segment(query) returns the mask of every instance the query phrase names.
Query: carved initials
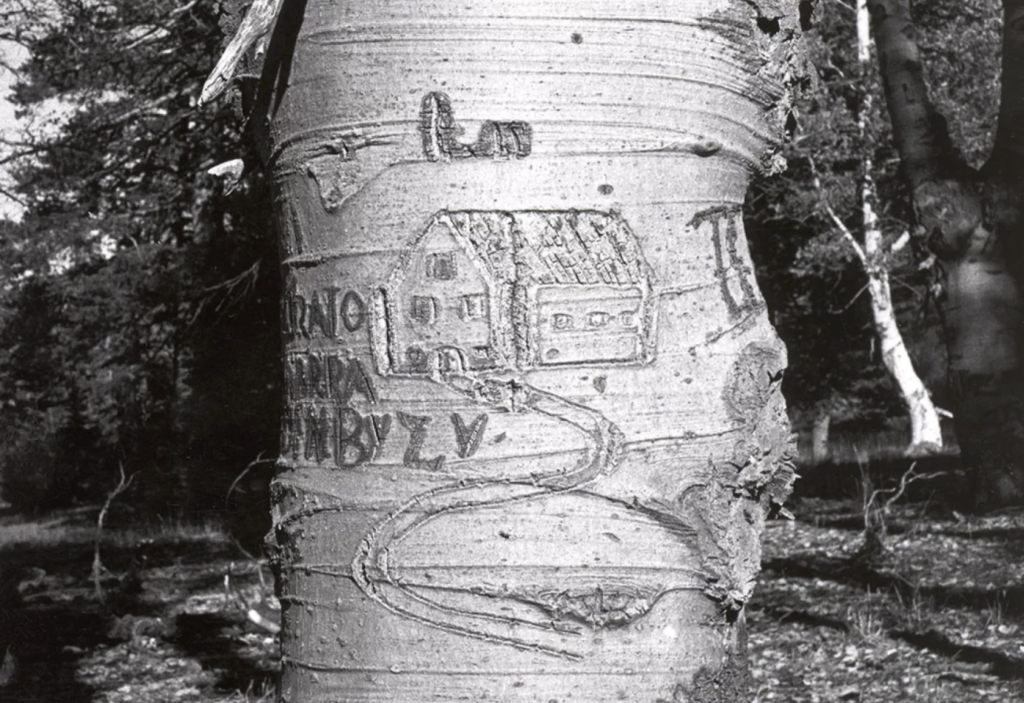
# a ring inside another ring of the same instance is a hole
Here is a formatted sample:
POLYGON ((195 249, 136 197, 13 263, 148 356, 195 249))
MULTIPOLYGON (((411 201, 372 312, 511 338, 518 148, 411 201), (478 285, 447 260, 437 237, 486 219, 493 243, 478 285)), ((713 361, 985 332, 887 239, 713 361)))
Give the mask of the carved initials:
POLYGON ((458 447, 458 454, 460 458, 469 458, 476 453, 481 443, 489 417, 485 414, 478 415, 468 427, 459 413, 452 413, 451 418, 455 431, 455 436, 458 447))
POLYGON ((321 409, 318 415, 314 409, 310 409, 305 419, 305 436, 304 459, 311 459, 319 463, 331 457, 329 450, 330 431, 332 422, 326 409, 321 409))
POLYGON ((696 213, 689 224, 691 228, 696 228, 707 222, 711 222, 713 243, 715 248, 716 269, 715 274, 720 282, 723 298, 731 317, 735 319, 741 316, 743 312, 757 305, 757 297, 751 283, 753 273, 740 256, 737 246, 739 233, 737 223, 742 211, 739 206, 722 205, 713 207, 696 213), (729 268, 735 269, 741 293, 739 301, 733 294, 728 285, 727 273, 729 268), (725 236, 726 241, 723 245, 722 221, 726 221, 725 236), (728 267, 725 263, 726 255, 728 255, 728 267))
POLYGON ((352 468, 372 461, 388 437, 392 424, 392 416, 388 414, 371 414, 364 416, 351 407, 320 408, 299 407, 286 410, 283 424, 282 455, 297 459, 300 455, 319 464, 329 461, 338 468, 352 468))
POLYGON ((370 404, 377 403, 377 396, 370 377, 360 361, 355 358, 348 359, 335 355, 327 355, 311 353, 289 355, 285 365, 288 392, 291 398, 298 400, 311 399, 333 399, 342 405, 347 405, 356 394, 362 395, 370 404))
POLYGON ((421 129, 425 156, 431 161, 449 161, 453 159, 486 158, 504 157, 509 158, 524 158, 532 152, 532 126, 523 121, 487 121, 483 123, 475 143, 469 144, 458 141, 458 135, 463 131, 455 119, 450 99, 445 93, 431 92, 424 97, 421 107, 421 129))

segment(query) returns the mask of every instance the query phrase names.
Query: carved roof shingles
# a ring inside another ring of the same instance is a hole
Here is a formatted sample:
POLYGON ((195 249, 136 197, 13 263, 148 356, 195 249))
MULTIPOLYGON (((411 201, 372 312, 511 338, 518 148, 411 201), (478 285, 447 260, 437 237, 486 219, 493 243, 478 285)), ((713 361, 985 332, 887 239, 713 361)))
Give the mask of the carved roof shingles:
POLYGON ((514 271, 519 270, 518 280, 542 284, 639 285, 646 283, 646 272, 635 237, 618 214, 586 210, 574 211, 528 211, 504 212, 463 211, 446 213, 447 219, 462 240, 469 242, 477 254, 487 265, 497 280, 512 280, 514 271))

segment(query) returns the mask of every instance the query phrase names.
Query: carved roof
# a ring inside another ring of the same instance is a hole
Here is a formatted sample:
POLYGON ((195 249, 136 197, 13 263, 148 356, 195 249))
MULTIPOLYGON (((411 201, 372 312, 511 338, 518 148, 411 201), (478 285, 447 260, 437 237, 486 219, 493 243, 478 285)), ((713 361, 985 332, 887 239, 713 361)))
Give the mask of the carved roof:
POLYGON ((634 235, 618 214, 586 210, 565 211, 518 211, 514 212, 468 211, 445 212, 437 219, 448 226, 458 239, 468 242, 490 269, 497 280, 510 280, 517 271, 519 281, 543 284, 577 284, 646 285, 649 276, 634 235))

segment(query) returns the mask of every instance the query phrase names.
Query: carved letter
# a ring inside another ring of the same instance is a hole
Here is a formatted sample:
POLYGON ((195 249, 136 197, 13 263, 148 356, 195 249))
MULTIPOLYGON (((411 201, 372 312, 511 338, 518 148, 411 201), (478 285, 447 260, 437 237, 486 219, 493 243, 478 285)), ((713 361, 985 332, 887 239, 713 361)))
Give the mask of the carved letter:
POLYGON ((370 378, 361 363, 358 359, 353 358, 348 361, 348 370, 344 387, 343 397, 340 399, 342 403, 348 403, 352 396, 357 392, 361 394, 372 404, 377 403, 377 397, 370 378))
POLYGON ((282 420, 281 453, 283 457, 289 457, 294 460, 298 459, 301 451, 302 437, 302 430, 300 414, 294 407, 288 407, 283 414, 282 420))
POLYGON ((331 456, 329 451, 331 427, 331 419, 326 409, 321 409, 318 416, 315 409, 310 408, 305 418, 306 442, 305 440, 304 459, 312 459, 319 463, 331 456))
POLYGON ((716 265, 715 276, 719 279, 723 298, 731 317, 735 319, 744 312, 757 305, 757 299, 750 278, 753 274, 740 257, 737 247, 738 233, 737 220, 742 214, 738 206, 718 206, 696 213, 689 225, 695 228, 706 222, 711 223, 716 265), (739 301, 729 288, 727 277, 729 268, 735 268, 740 292, 739 301), (722 221, 726 221, 725 241, 723 244, 722 221), (728 255, 728 267, 725 261, 728 255))
POLYGON ((342 299, 341 306, 341 317, 342 323, 347 331, 351 332, 355 332, 363 325, 366 315, 366 305, 362 298, 355 291, 347 291, 342 299))
POLYGON ((367 441, 364 437, 364 429, 369 430, 367 426, 372 423, 369 419, 365 420, 358 412, 351 408, 345 407, 340 409, 337 421, 336 466, 343 468, 353 467, 367 462, 371 459, 375 451, 375 447, 371 445, 373 435, 372 431, 367 432, 371 439, 367 441))
POLYGON ((327 398, 327 384, 326 369, 322 358, 313 354, 309 354, 304 357, 304 361, 306 369, 305 379, 305 383, 302 390, 305 398, 327 398))
POLYGON ((403 462, 406 466, 436 471, 442 468, 445 458, 442 454, 430 460, 421 459, 420 453, 427 435, 427 426, 431 421, 431 417, 414 415, 399 411, 397 415, 400 423, 410 434, 410 439, 403 457, 403 462))
POLYGON ((382 446, 389 434, 392 422, 392 416, 389 414, 380 415, 372 414, 369 416, 370 424, 370 429, 375 448, 382 446))
POLYGON ((486 414, 479 414, 468 427, 459 413, 452 413, 451 418, 455 431, 455 435, 458 448, 458 454, 460 458, 468 458, 474 455, 478 449, 482 440, 488 419, 486 414))
MULTIPOLYGON (((328 338, 334 338, 334 316, 322 305, 320 297, 316 292, 313 292, 309 301, 308 324, 309 335, 313 333, 314 326, 319 327, 321 334, 328 338)), ((328 297, 328 303, 332 302, 333 294, 329 292, 328 297)))

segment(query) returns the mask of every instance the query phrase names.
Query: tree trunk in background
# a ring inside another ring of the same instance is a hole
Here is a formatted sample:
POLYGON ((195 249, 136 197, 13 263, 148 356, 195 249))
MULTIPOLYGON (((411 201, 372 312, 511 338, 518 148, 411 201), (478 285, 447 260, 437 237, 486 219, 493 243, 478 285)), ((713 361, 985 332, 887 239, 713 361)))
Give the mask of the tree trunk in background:
POLYGON ((814 411, 811 436, 811 462, 812 466, 818 466, 829 460, 830 456, 829 438, 830 432, 832 404, 830 399, 818 404, 814 411))
POLYGON ((957 435, 963 458, 976 477, 975 502, 983 508, 1024 502, 1024 390, 1021 359, 1021 328, 1024 312, 1020 286, 1021 194, 1024 185, 1020 125, 1024 119, 1024 1, 1006 0, 1002 76, 1002 98, 997 135, 990 161, 979 175, 964 163, 951 141, 945 122, 930 103, 907 0, 869 0, 888 109, 906 178, 911 186, 917 218, 946 269, 944 310, 957 435))
POLYGON ((786 83, 797 76, 795 3, 706 0, 691 2, 399 1, 346 3, 286 1, 269 44, 252 115, 271 172, 282 235, 287 399, 274 513, 283 616, 282 701, 581 700, 748 701, 742 613, 759 567, 759 538, 766 512, 790 490, 792 445, 779 385, 786 354, 768 321, 749 258, 740 212, 750 173, 780 139, 786 83))

